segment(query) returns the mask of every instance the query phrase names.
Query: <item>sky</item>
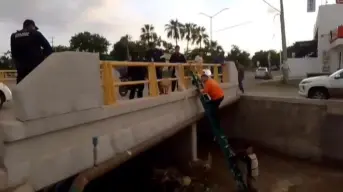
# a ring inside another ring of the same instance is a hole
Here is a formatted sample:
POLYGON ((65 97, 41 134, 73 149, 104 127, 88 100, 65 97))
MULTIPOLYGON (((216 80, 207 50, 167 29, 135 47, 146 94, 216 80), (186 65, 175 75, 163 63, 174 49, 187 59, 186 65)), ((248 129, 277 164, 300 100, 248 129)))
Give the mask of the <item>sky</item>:
MULTIPOLYGON (((40 30, 51 43, 53 37, 53 45, 68 45, 71 36, 79 32, 87 31, 103 35, 113 44, 123 35, 130 34, 134 41, 138 39, 141 32, 140 28, 145 24, 151 24, 155 26, 155 30, 162 38, 167 39, 163 26, 172 19, 177 19, 184 23, 191 22, 206 27, 210 32, 210 19, 198 13, 203 12, 211 16, 224 8, 230 8, 213 18, 213 34, 212 39, 222 45, 225 51, 229 51, 232 45, 236 45, 252 54, 259 50, 275 49, 280 51, 281 47, 280 22, 278 14, 261 0, 147 0, 34 0, 0 0, 0 54, 8 50, 10 46, 10 34, 21 28, 24 19, 33 19, 40 30), (227 27, 238 25, 243 23, 247 24, 222 31, 217 31, 227 27)), ((309 40, 313 39, 313 30, 318 12, 307 13, 307 0, 284 0, 287 44, 290 45, 296 41, 309 40)), ((277 8, 281 7, 278 0, 266 0, 277 8)), ((325 0, 316 0, 317 10, 319 5, 324 4, 325 0)), ((336 0, 326 0, 331 4, 336 0)), ((185 42, 180 46, 185 49, 185 42)), ((168 40, 173 43, 172 39, 168 40)))

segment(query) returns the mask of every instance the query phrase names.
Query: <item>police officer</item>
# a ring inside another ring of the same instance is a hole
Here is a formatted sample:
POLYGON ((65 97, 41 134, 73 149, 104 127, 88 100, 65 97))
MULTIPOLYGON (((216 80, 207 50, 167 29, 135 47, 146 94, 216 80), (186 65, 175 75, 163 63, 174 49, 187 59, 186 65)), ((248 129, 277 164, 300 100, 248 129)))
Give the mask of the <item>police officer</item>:
MULTIPOLYGON (((180 48, 177 44, 175 47, 175 51, 171 56, 169 62, 172 63, 187 63, 187 61, 185 57, 181 52, 180 54, 180 48)), ((178 85, 177 86, 177 81, 172 81, 172 91, 174 92, 178 85)), ((172 78, 176 78, 176 72, 175 67, 172 67, 172 78)))
POLYGON ((47 40, 38 30, 38 28, 33 20, 25 20, 23 24, 23 29, 16 32, 11 35, 11 48, 12 58, 15 63, 17 70, 17 84, 23 79, 37 66, 48 56, 52 53, 52 48, 47 40))
MULTIPOLYGON (((134 67, 128 67, 128 74, 129 78, 133 81, 141 81, 145 79, 147 75, 147 68, 144 66, 138 66, 134 67)), ((136 85, 131 85, 130 88, 130 92, 129 99, 134 99, 134 98, 137 92, 137 98, 143 98, 144 84, 138 84, 136 85)), ((139 56, 138 52, 133 51, 131 55, 132 59, 130 59, 134 62, 139 62, 143 60, 139 58, 139 56)))

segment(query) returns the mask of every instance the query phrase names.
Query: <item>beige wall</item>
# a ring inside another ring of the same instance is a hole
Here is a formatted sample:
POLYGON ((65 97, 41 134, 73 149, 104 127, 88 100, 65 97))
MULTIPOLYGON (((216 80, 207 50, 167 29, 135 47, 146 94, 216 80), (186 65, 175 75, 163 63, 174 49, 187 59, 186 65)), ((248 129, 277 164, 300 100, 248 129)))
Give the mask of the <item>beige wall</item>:
POLYGON ((235 116, 233 122, 230 122, 232 126, 227 130, 229 136, 236 138, 240 138, 259 143, 268 147, 293 156, 319 161, 330 159, 340 162, 343 166, 343 152, 341 148, 343 141, 341 137, 343 134, 343 102, 337 101, 321 101, 301 99, 261 97, 243 96, 236 106, 231 106, 231 116, 235 116))

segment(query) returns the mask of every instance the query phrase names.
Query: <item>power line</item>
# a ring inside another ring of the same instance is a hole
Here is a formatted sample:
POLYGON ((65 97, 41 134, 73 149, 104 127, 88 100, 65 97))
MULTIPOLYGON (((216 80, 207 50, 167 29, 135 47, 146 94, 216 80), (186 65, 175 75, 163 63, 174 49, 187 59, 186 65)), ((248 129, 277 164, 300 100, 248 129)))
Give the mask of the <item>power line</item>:
POLYGON ((237 27, 245 25, 252 23, 254 22, 252 21, 248 21, 246 22, 245 22, 235 25, 224 28, 216 31, 214 32, 219 32, 223 31, 237 27))
POLYGON ((282 12, 280 10, 275 7, 265 0, 262 0, 263 2, 273 9, 278 12, 282 12))

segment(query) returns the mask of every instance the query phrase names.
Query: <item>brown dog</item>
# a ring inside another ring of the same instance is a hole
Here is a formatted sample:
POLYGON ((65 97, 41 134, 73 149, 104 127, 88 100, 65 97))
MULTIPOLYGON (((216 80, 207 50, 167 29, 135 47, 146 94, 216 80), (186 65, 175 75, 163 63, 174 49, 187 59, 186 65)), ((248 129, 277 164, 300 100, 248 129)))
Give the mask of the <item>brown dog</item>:
POLYGON ((168 78, 163 78, 161 82, 160 82, 162 94, 167 94, 169 93, 169 89, 171 84, 171 80, 168 78))

